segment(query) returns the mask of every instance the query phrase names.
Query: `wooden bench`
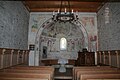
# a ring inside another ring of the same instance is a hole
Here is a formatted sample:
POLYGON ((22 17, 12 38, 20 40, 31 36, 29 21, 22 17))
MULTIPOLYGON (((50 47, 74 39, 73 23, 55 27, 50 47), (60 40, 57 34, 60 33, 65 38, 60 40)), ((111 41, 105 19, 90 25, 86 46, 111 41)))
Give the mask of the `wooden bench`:
POLYGON ((53 70, 54 72, 54 67, 50 66, 13 66, 15 67, 11 67, 11 69, 37 69, 35 70, 42 69, 46 69, 53 70))
POLYGON ((82 74, 80 79, 78 80, 110 80, 108 79, 113 80, 120 80, 120 74, 82 74))
POLYGON ((26 70, 48 70, 52 72, 54 72, 54 67, 50 66, 14 66, 16 67, 12 67, 9 69, 13 69, 26 70))
POLYGON ((44 70, 51 71, 53 73, 50 75, 54 76, 54 67, 50 66, 14 66, 16 67, 11 67, 11 69, 15 69, 24 70, 44 70))
POLYGON ((110 66, 98 66, 100 67, 94 66, 84 66, 82 67, 73 67, 73 79, 76 80, 77 78, 76 74, 77 76, 77 71, 82 70, 90 70, 101 69, 99 68, 103 69, 110 68, 110 66))
POLYGON ((6 72, 1 72, 0 75, 0 80, 3 80, 1 79, 5 80, 14 79, 18 79, 22 80, 22 78, 25 79, 25 80, 30 78, 34 80, 35 79, 43 79, 52 80, 50 78, 50 74, 46 74, 34 73, 8 73, 10 72, 6 73, 8 72, 4 73, 6 72))
POLYGON ((50 74, 50 76, 51 80, 52 80, 54 76, 54 72, 53 72, 49 70, 43 70, 45 69, 37 70, 26 70, 14 69, 5 69, 0 72, 7 72, 11 73, 9 72, 16 73, 35 73, 46 74, 50 74))
POLYGON ((91 72, 93 71, 93 73, 96 73, 94 72, 95 70, 97 74, 98 73, 101 72, 102 74, 102 71, 107 73, 108 72, 114 71, 112 72, 116 71, 115 72, 119 70, 120 72, 120 70, 116 68, 112 68, 107 66, 97 67, 93 66, 95 67, 75 67, 73 71, 73 79, 75 80, 79 80, 80 76, 80 73, 87 73, 88 71, 91 72))
POLYGON ((78 71, 77 76, 77 80, 79 80, 80 79, 82 74, 104 74, 109 73, 114 74, 119 73, 120 75, 120 71, 108 70, 96 70, 92 71, 93 70, 89 71, 78 71))
POLYGON ((92 69, 82 69, 77 71, 76 75, 76 79, 79 80, 80 74, 87 73, 103 73, 112 72, 116 72, 117 71, 118 73, 118 69, 114 68, 94 68, 92 69))
POLYGON ((41 79, 29 78, 1 78, 1 80, 49 80, 47 79, 41 79))
MULTIPOLYGON (((50 66, 38 66, 40 67, 36 66, 21 66, 17 67, 19 66, 15 67, 17 66, 10 68, 1 70, 1 71, 0 75, 2 72, 2 74, 7 72, 8 73, 18 73, 16 74, 21 73, 21 74, 24 73, 28 74, 26 73, 31 74, 29 73, 34 74, 39 74, 50 75, 49 78, 49 80, 53 80, 54 74, 54 68, 50 66)), ((11 79, 10 77, 9 79, 11 79)), ((16 77, 15 76, 15 78, 16 78, 16 77)))

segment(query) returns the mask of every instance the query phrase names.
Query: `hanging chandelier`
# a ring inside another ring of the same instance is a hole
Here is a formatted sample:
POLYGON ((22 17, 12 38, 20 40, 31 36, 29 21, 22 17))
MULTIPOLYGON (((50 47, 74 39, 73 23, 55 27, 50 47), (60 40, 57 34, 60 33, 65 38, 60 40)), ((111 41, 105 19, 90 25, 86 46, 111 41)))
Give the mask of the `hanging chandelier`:
POLYGON ((78 20, 78 14, 77 10, 76 13, 73 12, 73 8, 71 11, 70 5, 70 1, 68 0, 67 2, 67 6, 69 10, 69 12, 67 12, 66 8, 64 8, 63 5, 63 1, 61 1, 60 9, 57 10, 59 11, 55 14, 54 10, 53 12, 53 18, 51 18, 55 21, 68 22, 74 21, 78 20), (64 9, 64 12, 62 12, 62 11, 63 7, 64 9))

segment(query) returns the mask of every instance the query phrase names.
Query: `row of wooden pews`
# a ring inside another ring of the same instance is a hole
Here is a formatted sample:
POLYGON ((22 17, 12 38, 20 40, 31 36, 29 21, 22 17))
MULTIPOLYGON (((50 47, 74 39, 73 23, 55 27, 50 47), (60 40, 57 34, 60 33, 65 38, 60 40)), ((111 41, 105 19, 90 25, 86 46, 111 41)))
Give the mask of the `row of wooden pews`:
POLYGON ((53 80, 54 78, 54 67, 50 66, 14 66, 16 67, 12 67, 0 70, 0 80, 53 80))
POLYGON ((86 66, 82 67, 74 67, 73 70, 73 80, 106 80, 110 79, 115 80, 120 80, 120 69, 118 68, 112 68, 109 66, 90 66, 92 67, 88 66, 84 67, 86 66))

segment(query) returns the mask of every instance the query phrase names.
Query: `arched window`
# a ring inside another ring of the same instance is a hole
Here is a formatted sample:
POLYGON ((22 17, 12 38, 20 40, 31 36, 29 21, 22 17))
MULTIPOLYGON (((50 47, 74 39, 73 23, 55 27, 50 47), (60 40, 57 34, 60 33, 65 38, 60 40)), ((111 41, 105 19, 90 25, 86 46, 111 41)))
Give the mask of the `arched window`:
POLYGON ((66 38, 61 38, 60 41, 60 50, 66 50, 67 48, 67 42, 66 38))

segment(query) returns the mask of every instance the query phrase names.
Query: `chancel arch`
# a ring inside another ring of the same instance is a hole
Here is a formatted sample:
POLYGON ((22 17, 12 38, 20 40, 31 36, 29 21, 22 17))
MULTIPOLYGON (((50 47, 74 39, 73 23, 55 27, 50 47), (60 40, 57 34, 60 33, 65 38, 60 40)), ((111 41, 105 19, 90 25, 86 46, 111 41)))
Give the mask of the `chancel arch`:
POLYGON ((82 48, 87 48, 88 50, 88 36, 87 32, 84 27, 81 23, 80 21, 66 22, 61 22, 52 20, 52 18, 49 19, 41 25, 37 32, 35 42, 35 65, 39 65, 39 61, 45 58, 52 59, 58 59, 62 58, 69 59, 76 59, 77 57, 77 53, 78 51, 84 49, 82 48), (60 40, 63 36, 65 38, 67 42, 67 46, 66 50, 60 50, 60 40), (46 51, 42 51, 44 50, 44 47, 46 47, 46 51), (43 57, 43 56, 47 56, 48 57, 43 57), (46 52, 45 54, 42 52, 46 52))

